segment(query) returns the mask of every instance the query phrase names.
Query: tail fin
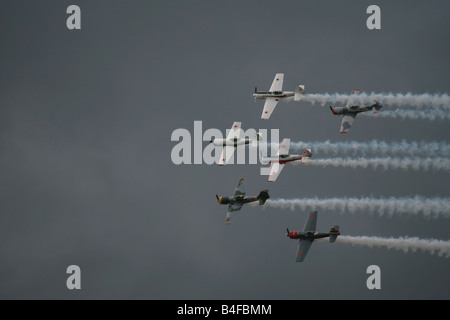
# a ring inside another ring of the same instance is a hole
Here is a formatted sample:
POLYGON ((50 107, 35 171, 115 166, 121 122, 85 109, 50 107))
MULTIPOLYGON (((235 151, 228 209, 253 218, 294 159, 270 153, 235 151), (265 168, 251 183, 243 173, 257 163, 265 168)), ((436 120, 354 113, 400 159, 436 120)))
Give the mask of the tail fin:
POLYGON ((330 234, 329 239, 331 243, 335 242, 337 238, 340 234, 339 230, 339 226, 337 225, 336 225, 330 229, 330 234))
POLYGON ((294 92, 297 93, 299 93, 304 94, 305 92, 305 86, 303 85, 299 85, 299 86, 295 88, 294 92))
POLYGON ((375 104, 374 104, 370 107, 372 107, 372 112, 375 113, 382 108, 382 104, 381 106, 378 101, 375 100, 375 104))
POLYGON ((306 157, 310 157, 312 156, 311 149, 303 149, 301 155, 301 156, 306 157))
POLYGON ((264 205, 267 199, 270 198, 267 188, 266 190, 262 190, 257 197, 259 201, 259 205, 264 205))
POLYGON ((301 162, 303 163, 309 160, 311 157, 312 156, 311 149, 304 149, 301 154, 301 162))
POLYGON ((303 85, 299 85, 299 86, 295 88, 294 92, 295 96, 295 101, 300 101, 305 93, 306 92, 305 90, 305 86, 303 85))

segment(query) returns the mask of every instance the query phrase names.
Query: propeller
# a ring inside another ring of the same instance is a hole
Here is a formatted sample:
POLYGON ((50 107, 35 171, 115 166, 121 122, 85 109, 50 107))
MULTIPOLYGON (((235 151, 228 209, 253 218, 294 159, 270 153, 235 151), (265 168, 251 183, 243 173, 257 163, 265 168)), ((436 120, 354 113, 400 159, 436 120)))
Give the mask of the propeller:
POLYGON ((286 237, 289 233, 289 229, 288 228, 286 229, 287 231, 286 237))
POLYGON ((332 111, 333 114, 336 114, 333 107, 331 106, 329 106, 331 111, 332 111))
POLYGON ((219 197, 216 193, 216 197, 219 202, 219 197))

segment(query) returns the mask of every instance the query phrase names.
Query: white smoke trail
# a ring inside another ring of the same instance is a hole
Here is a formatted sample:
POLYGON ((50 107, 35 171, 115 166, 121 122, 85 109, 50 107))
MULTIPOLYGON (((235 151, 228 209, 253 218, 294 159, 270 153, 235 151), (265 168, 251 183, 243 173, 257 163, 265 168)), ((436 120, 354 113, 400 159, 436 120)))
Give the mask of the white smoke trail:
POLYGON ((383 247, 390 249, 400 250, 406 253, 410 251, 413 252, 419 251, 427 252, 431 254, 436 254, 441 257, 450 258, 450 241, 446 241, 433 239, 421 239, 417 237, 384 238, 380 237, 358 236, 340 236, 336 239, 336 243, 350 244, 352 245, 365 246, 370 248, 377 247, 383 247))
POLYGON ((398 109, 394 110, 384 110, 374 114, 370 112, 365 112, 358 114, 365 117, 384 118, 392 118, 396 119, 398 118, 403 120, 407 119, 408 120, 428 120, 432 121, 437 120, 450 120, 450 112, 446 110, 405 110, 398 109))
POLYGON ((296 210, 296 208, 304 211, 325 210, 334 211, 337 213, 345 214, 346 213, 355 214, 362 211, 371 215, 376 214, 381 217, 386 216, 391 217, 395 215, 399 215, 414 216, 421 215, 425 218, 439 218, 441 217, 450 218, 450 198, 427 198, 417 196, 413 197, 393 198, 394 197, 377 199, 371 197, 355 198, 336 198, 320 199, 316 198, 290 199, 267 199, 265 206, 276 208, 296 210))
POLYGON ((357 168, 371 168, 375 170, 379 169, 386 170, 401 170, 405 171, 409 170, 420 171, 426 171, 430 170, 435 171, 442 171, 446 172, 450 171, 450 159, 438 157, 434 158, 426 157, 428 158, 394 158, 389 157, 385 158, 360 158, 356 159, 344 158, 315 159, 311 159, 303 163, 297 162, 292 162, 293 165, 299 165, 327 167, 327 166, 357 168))
MULTIPOLYGON (((377 101, 383 106, 389 106, 401 108, 407 107, 408 108, 415 108, 419 109, 424 108, 428 108, 446 110, 450 110, 450 98, 448 94, 415 94, 409 93, 405 94, 397 93, 396 94, 390 93, 369 93, 362 92, 361 94, 352 96, 352 101, 357 105, 370 105, 377 101)), ((341 94, 337 93, 331 94, 326 93, 324 94, 305 94, 300 101, 307 101, 313 103, 319 103, 323 106, 327 104, 340 105, 346 105, 350 95, 348 94, 341 94)))
POLYGON ((373 140, 369 142, 359 142, 355 141, 330 143, 330 141, 314 142, 291 142, 291 148, 300 152, 303 149, 311 148, 312 150, 313 156, 324 154, 331 154, 335 155, 339 153, 349 153, 356 154, 360 153, 364 156, 371 153, 381 156, 390 155, 426 156, 431 157, 450 157, 450 145, 445 142, 427 142, 423 141, 417 142, 408 142, 405 140, 398 142, 389 142, 373 140))

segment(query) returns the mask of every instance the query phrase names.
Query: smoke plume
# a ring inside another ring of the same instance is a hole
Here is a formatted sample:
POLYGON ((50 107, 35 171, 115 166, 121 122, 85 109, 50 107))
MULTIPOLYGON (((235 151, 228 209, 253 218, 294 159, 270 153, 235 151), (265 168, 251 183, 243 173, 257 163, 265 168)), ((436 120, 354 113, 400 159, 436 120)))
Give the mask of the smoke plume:
MULTIPOLYGON (((376 101, 383 106, 387 107, 424 109, 429 108, 437 110, 450 110, 450 97, 446 94, 415 94, 409 93, 405 94, 397 93, 396 94, 392 93, 366 93, 364 92, 360 94, 351 96, 354 105, 372 105, 376 101)), ((336 93, 332 94, 324 93, 326 94, 305 94, 300 101, 307 101, 313 103, 318 103, 324 106, 328 104, 345 106, 350 96, 349 94, 340 94, 336 93)))
POLYGON ((427 198, 419 196, 413 197, 391 198, 374 198, 370 197, 356 198, 336 198, 320 199, 316 198, 284 199, 268 199, 264 205, 268 207, 296 210, 296 209, 313 211, 318 210, 327 210, 342 214, 348 213, 353 214, 364 212, 371 215, 386 216, 391 217, 395 215, 408 216, 416 216, 420 215, 426 218, 439 218, 441 217, 450 218, 450 198, 427 198))
POLYGON ((446 172, 450 171, 450 159, 441 157, 413 158, 394 158, 388 157, 386 158, 360 158, 356 159, 346 158, 312 159, 311 159, 303 163, 297 162, 292 162, 292 164, 297 165, 315 166, 326 167, 330 166, 335 167, 362 168, 371 168, 375 170, 379 169, 386 170, 401 170, 405 171, 409 170, 418 171, 442 171, 446 172))
POLYGON ((388 249, 400 250, 404 252, 415 252, 420 251, 429 253, 433 255, 436 254, 441 257, 450 258, 450 241, 446 241, 433 239, 422 239, 415 237, 386 238, 380 237, 358 236, 340 236, 336 239, 336 243, 351 244, 351 245, 364 246, 371 248, 376 247, 384 247, 388 249))

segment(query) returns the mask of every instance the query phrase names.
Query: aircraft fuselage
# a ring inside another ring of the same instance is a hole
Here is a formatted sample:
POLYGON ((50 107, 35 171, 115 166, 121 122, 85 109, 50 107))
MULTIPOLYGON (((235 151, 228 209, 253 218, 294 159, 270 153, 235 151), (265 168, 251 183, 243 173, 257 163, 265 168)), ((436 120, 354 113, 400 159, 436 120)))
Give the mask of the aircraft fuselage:
POLYGON ((271 92, 257 92, 253 94, 253 97, 256 99, 264 99, 268 98, 283 99, 287 98, 294 97, 295 93, 290 91, 275 91, 271 92))
POLYGON ((233 140, 225 139, 215 139, 209 142, 213 143, 213 145, 217 146, 221 146, 223 147, 228 146, 232 146, 236 147, 241 145, 245 145, 250 143, 253 142, 253 139, 246 138, 244 139, 231 139, 233 140))
POLYGON ((302 160, 302 156, 300 155, 280 155, 279 157, 275 158, 269 158, 265 160, 270 160, 270 162, 277 162, 281 164, 285 164, 289 162, 300 160, 302 160))
MULTIPOLYGON (((310 232, 302 232, 292 231, 285 235, 288 237, 292 239, 311 240, 312 240, 329 237, 333 234, 332 233, 328 233, 310 232)), ((335 234, 334 232, 333 235, 335 234)))
POLYGON ((334 115, 342 115, 355 113, 359 113, 368 111, 372 110, 372 107, 368 106, 361 107, 359 106, 352 106, 348 107, 332 107, 331 109, 334 115))
POLYGON ((242 196, 228 197, 220 196, 222 197, 218 197, 218 200, 219 204, 224 204, 228 205, 238 203, 244 204, 252 202, 257 201, 259 200, 257 196, 252 197, 242 196))
POLYGON ((376 112, 376 111, 380 109, 382 107, 377 103, 370 106, 359 106, 357 105, 345 107, 333 107, 329 106, 333 114, 337 115, 356 114, 363 112, 372 111, 376 112))

